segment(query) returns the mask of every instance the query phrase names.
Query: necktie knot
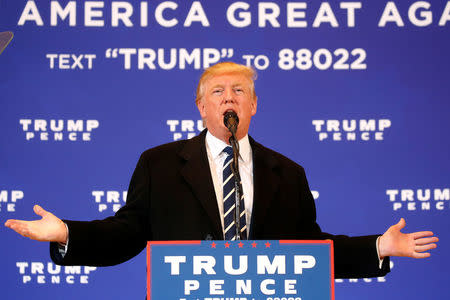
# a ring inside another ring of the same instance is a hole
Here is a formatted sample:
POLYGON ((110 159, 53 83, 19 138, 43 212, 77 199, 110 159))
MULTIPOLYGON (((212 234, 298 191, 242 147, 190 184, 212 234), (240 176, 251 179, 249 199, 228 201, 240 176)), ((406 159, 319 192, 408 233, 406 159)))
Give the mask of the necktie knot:
POLYGON ((224 148, 223 151, 225 153, 229 156, 233 154, 233 150, 231 146, 228 146, 224 148))

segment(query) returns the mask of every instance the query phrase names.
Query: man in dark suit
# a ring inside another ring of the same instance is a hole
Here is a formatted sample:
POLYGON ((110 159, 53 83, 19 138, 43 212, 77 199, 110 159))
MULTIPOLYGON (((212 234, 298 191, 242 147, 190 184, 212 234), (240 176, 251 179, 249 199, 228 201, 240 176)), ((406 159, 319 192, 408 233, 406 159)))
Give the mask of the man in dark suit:
POLYGON ((322 233, 316 222, 315 204, 310 192, 303 168, 282 155, 262 146, 247 135, 251 119, 257 109, 257 98, 254 91, 254 70, 234 63, 221 63, 208 68, 203 74, 198 85, 196 104, 208 130, 191 139, 170 143, 148 150, 141 155, 131 180, 126 204, 112 217, 91 222, 63 221, 36 205, 35 212, 44 218, 37 221, 8 220, 5 225, 30 238, 45 241, 51 241, 51 256, 56 263, 67 265, 83 265, 104 266, 117 264, 132 258, 144 248, 147 240, 185 240, 224 239, 227 231, 233 224, 227 225, 226 216, 232 209, 225 209, 224 199, 228 199, 222 187, 227 156, 222 150, 228 146, 230 134, 223 121, 224 113, 234 111, 240 120, 236 135, 241 150, 239 158, 243 192, 243 230, 249 239, 333 239, 335 247, 335 277, 363 277, 384 276, 389 270, 389 255, 395 255, 421 258, 430 256, 425 251, 436 247, 437 238, 429 231, 404 234, 399 231, 405 226, 404 220, 391 227, 381 236, 346 237, 322 233))

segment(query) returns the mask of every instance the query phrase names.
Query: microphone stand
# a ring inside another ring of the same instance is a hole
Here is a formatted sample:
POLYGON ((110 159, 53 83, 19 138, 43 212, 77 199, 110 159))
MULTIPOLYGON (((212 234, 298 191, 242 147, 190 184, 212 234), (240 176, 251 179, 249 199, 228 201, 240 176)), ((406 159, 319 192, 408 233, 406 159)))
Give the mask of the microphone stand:
MULTIPOLYGON (((236 240, 241 240, 242 236, 240 228, 240 200, 242 196, 243 191, 241 191, 240 184, 241 180, 239 170, 239 145, 235 136, 235 132, 231 130, 232 136, 228 139, 231 145, 233 150, 233 162, 231 165, 231 169, 234 176, 235 184, 235 224, 236 230, 235 234, 236 240)), ((242 238, 246 240, 246 237, 242 238)))

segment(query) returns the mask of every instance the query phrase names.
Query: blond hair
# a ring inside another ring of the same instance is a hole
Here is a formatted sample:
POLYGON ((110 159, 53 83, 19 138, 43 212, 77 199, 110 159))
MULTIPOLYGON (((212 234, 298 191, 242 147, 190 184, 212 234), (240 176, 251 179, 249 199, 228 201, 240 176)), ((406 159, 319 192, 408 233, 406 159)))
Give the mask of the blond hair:
POLYGON ((255 90, 254 85, 254 80, 256 80, 257 75, 255 70, 250 67, 232 62, 220 62, 206 69, 201 76, 197 87, 196 96, 196 105, 201 100, 204 95, 204 85, 206 81, 212 77, 225 74, 233 74, 237 73, 243 75, 249 79, 250 83, 250 89, 252 93, 253 98, 256 98, 255 90))

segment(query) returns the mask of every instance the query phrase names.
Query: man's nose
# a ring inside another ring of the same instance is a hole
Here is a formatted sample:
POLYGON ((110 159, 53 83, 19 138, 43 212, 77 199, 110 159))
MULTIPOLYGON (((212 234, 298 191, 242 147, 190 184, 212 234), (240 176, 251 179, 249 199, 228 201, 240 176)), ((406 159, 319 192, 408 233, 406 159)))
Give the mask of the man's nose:
POLYGON ((224 99, 225 103, 231 102, 232 104, 235 101, 232 89, 225 89, 224 94, 224 99))

